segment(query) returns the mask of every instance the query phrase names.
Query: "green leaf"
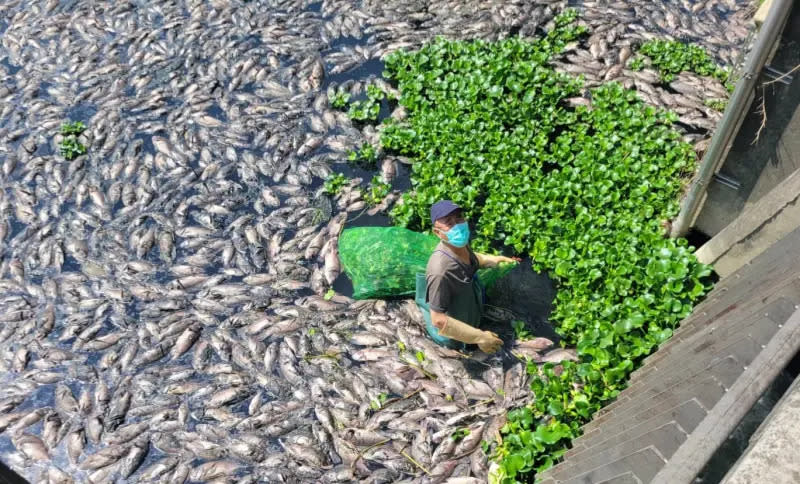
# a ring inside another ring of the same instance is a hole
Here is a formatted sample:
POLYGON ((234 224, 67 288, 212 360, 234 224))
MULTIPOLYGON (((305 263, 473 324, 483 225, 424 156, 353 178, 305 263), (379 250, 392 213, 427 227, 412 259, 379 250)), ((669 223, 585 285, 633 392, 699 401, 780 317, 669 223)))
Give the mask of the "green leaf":
POLYGON ((511 476, 515 475, 522 469, 526 466, 526 462, 524 457, 518 453, 512 453, 504 458, 503 464, 507 474, 511 476))
POLYGON ((545 444, 554 444, 569 435, 568 431, 565 431, 565 425, 558 423, 555 424, 538 426, 534 432, 534 436, 536 440, 545 444))
POLYGON ((563 405, 558 401, 556 400, 551 400, 548 405, 548 411, 551 415, 556 416, 557 416, 561 415, 564 411, 563 405))
POLYGON ((672 336, 672 330, 667 328, 660 331, 656 332, 656 340, 659 344, 662 343, 667 340, 672 336))
POLYGON ((454 431, 451 435, 451 439, 455 441, 458 441, 462 439, 466 436, 470 434, 470 429, 468 428, 459 428, 454 431))
POLYGON ((614 328, 617 334, 623 334, 627 333, 633 329, 633 321, 629 318, 624 318, 614 323, 614 328))

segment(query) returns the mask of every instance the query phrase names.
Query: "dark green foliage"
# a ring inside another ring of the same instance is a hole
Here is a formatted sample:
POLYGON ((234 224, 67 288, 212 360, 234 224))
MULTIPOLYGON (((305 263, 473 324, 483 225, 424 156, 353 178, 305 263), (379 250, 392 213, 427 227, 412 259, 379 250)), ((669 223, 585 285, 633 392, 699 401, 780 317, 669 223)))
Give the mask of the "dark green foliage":
POLYGON ((459 441, 463 439, 465 437, 470 434, 470 429, 468 428, 458 428, 450 435, 451 439, 455 441, 459 441))
POLYGON ((358 121, 373 121, 377 120, 380 109, 380 104, 370 99, 359 101, 355 101, 351 103, 348 112, 348 116, 352 119, 358 121))
POLYGON ((584 29, 573 24, 575 13, 570 11, 558 17, 555 29, 534 42, 513 37, 495 43, 447 41, 441 38, 413 53, 395 52, 387 58, 387 72, 398 84, 408 117, 404 122, 387 122, 380 139, 383 147, 416 158, 412 168, 412 189, 391 212, 396 224, 417 229, 429 228, 428 209, 438 199, 453 199, 476 226, 472 247, 481 252, 500 244, 533 257, 535 270, 549 272, 559 286, 552 318, 565 344, 577 346, 580 363, 563 362, 559 373, 551 363, 542 369, 531 363, 536 404, 510 412, 502 446, 494 450, 503 483, 525 480, 554 462, 593 413, 619 393, 635 366, 665 340, 709 288, 710 267, 698 263, 685 239, 664 239, 660 222, 676 215, 682 179, 691 175, 695 158, 692 149, 670 125, 677 116, 644 105, 634 93, 613 82, 592 90, 592 108, 567 106, 566 99, 582 94, 582 81, 554 71, 547 62, 569 42, 583 35, 584 29))
POLYGON ((339 109, 346 107, 350 97, 350 94, 342 90, 338 90, 330 100, 331 107, 339 109))
POLYGON ((351 103, 350 107, 348 111, 348 115, 351 119, 364 122, 369 121, 377 121, 380 110, 380 104, 386 97, 386 93, 377 86, 373 84, 368 84, 366 88, 367 94, 367 99, 351 103))
POLYGON ((718 111, 724 111, 727 105, 727 100, 723 99, 706 99, 704 102, 705 105, 710 107, 718 111))
POLYGON ((330 195, 334 195, 338 194, 342 187, 346 185, 349 180, 345 175, 340 173, 336 174, 331 174, 325 181, 323 187, 324 192, 330 195))
POLYGON ((683 71, 690 71, 702 76, 712 76, 725 84, 729 76, 728 71, 718 66, 702 47, 677 41, 655 39, 644 43, 638 51, 650 58, 653 66, 660 72, 663 81, 670 82, 674 79, 675 75, 683 71))
POLYGON ((372 166, 378 161, 378 153, 376 149, 368 143, 364 143, 358 151, 350 151, 348 155, 348 160, 353 163, 372 166))
POLYGON ((368 99, 372 100, 376 102, 380 102, 388 97, 392 98, 378 86, 375 84, 368 84, 366 88, 367 94, 368 99))
POLYGON ((515 320, 511 322, 511 325, 514 330, 515 336, 517 340, 523 341, 529 339, 534 336, 527 330, 525 322, 521 320, 515 320))
POLYGON ((61 133, 64 137, 59 144, 59 149, 60 153, 66 160, 70 161, 78 156, 86 153, 87 149, 77 138, 87 127, 79 121, 62 124, 61 129, 61 133))
POLYGON ((368 188, 363 190, 362 191, 362 197, 367 204, 367 205, 372 206, 378 205, 388 194, 391 190, 391 185, 382 181, 380 177, 376 175, 372 179, 368 188))
POLYGON ((84 131, 86 127, 84 123, 80 121, 70 122, 61 125, 61 133, 64 135, 80 135, 84 131))

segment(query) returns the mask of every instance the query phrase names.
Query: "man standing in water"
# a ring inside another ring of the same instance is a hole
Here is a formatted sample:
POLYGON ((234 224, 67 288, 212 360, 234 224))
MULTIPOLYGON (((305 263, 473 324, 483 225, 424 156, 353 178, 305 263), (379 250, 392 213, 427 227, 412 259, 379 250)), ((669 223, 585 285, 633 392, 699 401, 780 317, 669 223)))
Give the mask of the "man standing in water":
POLYGON ((469 247, 469 228, 460 208, 450 200, 442 200, 432 206, 430 212, 433 231, 441 240, 430 257, 426 269, 426 302, 429 303, 432 327, 427 329, 436 342, 444 338, 468 344, 477 344, 480 349, 487 353, 495 353, 503 343, 495 333, 478 329, 481 319, 484 294, 476 274, 479 268, 494 267, 501 262, 514 262, 518 260, 507 257, 476 253, 469 247))

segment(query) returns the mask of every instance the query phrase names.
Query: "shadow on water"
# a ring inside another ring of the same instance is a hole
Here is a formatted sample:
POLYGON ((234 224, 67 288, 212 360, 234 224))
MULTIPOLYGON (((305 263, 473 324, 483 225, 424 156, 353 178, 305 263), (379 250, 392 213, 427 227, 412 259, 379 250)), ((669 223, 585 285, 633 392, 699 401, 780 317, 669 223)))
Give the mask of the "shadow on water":
POLYGON ((697 250, 711 239, 711 237, 703 232, 696 228, 691 228, 689 232, 685 236, 690 246, 695 247, 697 250))
POLYGON ((323 2, 315 2, 308 5, 307 4, 306 10, 307 12, 320 13, 322 8, 323 2))
POLYGON ((97 107, 93 104, 89 103, 79 103, 69 107, 66 112, 67 118, 71 121, 81 121, 85 124, 89 125, 89 122, 98 111, 97 107))
POLYGON ((54 155, 57 153, 53 149, 52 145, 49 143, 38 143, 35 150, 33 154, 34 156, 38 156, 45 157, 54 155))
POLYGON ((6 466, 0 460, 0 482, 7 484, 27 484, 27 481, 6 466))
POLYGON ((11 240, 18 235, 24 231, 27 227, 25 224, 17 220, 15 216, 10 216, 8 220, 10 226, 9 228, 9 232, 7 236, 8 240, 11 240))
POLYGON ((136 133, 132 138, 131 143, 137 139, 141 139, 143 143, 141 147, 141 153, 146 154, 150 154, 155 155, 157 150, 153 144, 152 139, 153 134, 147 133, 136 133))
POLYGON ((73 257, 69 254, 65 252, 64 258, 64 262, 62 265, 62 272, 76 272, 76 273, 81 271, 81 265, 78 260, 73 257))
POLYGON ((223 122, 223 123, 227 123, 228 119, 224 110, 216 103, 210 106, 206 109, 207 114, 223 122))
MULTIPOLYGON (((557 343, 560 339, 549 320, 556 294, 556 287, 554 282, 545 274, 536 273, 532 268, 529 258, 525 258, 505 277, 497 281, 494 287, 488 291, 488 304, 510 311, 516 319, 524 322, 524 327, 533 337, 545 337, 557 343)), ((506 342, 516 340, 516 335, 510 321, 503 321, 498 323, 486 321, 484 329, 494 331, 506 342)))
POLYGON ((21 66, 18 66, 11 63, 7 56, 4 56, 0 61, 0 65, 5 67, 9 76, 15 75, 21 68, 21 66))

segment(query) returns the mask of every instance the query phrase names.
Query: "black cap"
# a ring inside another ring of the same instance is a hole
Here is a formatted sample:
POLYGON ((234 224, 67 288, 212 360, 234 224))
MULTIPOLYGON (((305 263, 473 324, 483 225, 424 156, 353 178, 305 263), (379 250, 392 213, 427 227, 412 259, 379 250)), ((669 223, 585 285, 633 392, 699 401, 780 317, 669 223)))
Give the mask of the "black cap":
POLYGON ((431 219, 431 223, 434 224, 437 219, 444 217, 448 215, 454 211, 462 209, 460 207, 450 200, 441 200, 432 205, 430 211, 431 219))

